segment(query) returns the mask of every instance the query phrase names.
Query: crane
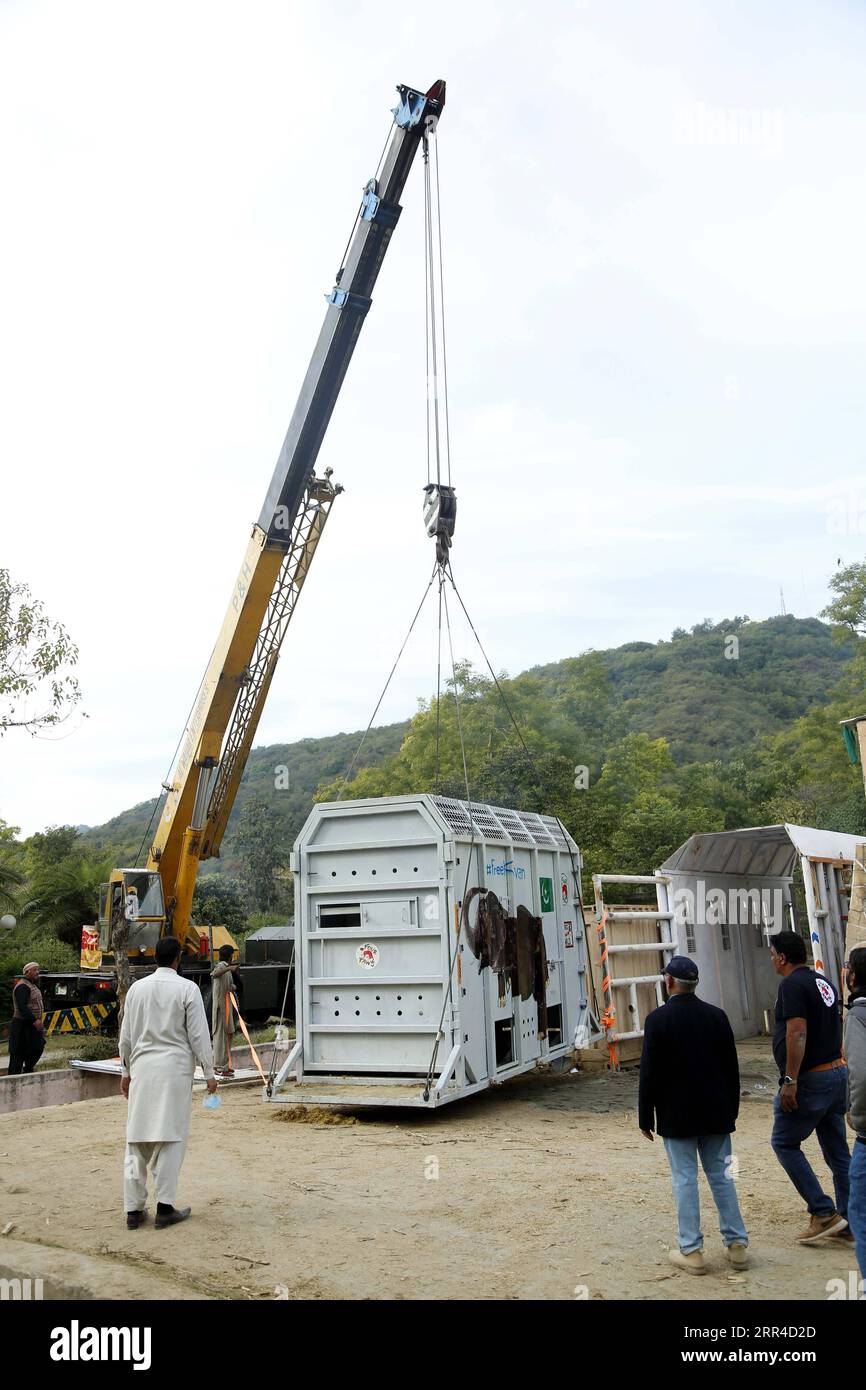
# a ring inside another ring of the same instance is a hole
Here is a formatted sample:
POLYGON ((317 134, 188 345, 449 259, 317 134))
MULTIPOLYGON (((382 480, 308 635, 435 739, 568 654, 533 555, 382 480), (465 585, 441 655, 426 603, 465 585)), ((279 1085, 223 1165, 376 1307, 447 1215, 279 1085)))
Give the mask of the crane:
MULTIPOLYGON (((208 933, 191 924, 191 908, 199 864, 218 853, 273 677, 281 646, 340 487, 332 482, 332 469, 316 474, 317 458, 347 370, 372 300, 372 293, 401 212, 400 199, 419 145, 434 132, 445 103, 445 81, 439 80, 425 92, 400 84, 390 135, 375 175, 366 183, 353 229, 327 302, 325 316, 258 519, 252 529, 224 619, 187 722, 165 792, 165 800, 144 868, 116 868, 101 892, 98 959, 101 965, 104 951, 149 956, 162 933, 177 935, 188 958, 207 951, 208 933)), ((52 982, 63 977, 43 976, 50 997, 52 982)), ((60 999, 73 1002, 68 991, 60 999)))

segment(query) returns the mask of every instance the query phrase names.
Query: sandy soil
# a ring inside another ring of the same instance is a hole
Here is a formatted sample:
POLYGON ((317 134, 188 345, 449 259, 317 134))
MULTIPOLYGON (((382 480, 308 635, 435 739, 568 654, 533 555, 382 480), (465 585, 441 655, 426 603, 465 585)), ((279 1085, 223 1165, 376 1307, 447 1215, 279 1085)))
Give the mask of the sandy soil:
MULTIPOLYGON (((724 1259, 709 1192, 702 1190, 709 1273, 700 1280, 670 1268, 665 1253, 675 1234, 667 1165, 661 1144, 644 1141, 635 1126, 635 1073, 543 1076, 522 1080, 432 1114, 368 1113, 361 1119, 287 1112, 260 1103, 258 1088, 225 1090, 221 1111, 204 1112, 197 1093, 180 1199, 193 1207, 193 1218, 183 1226, 157 1233, 151 1225, 128 1233, 121 1213, 120 1186, 125 1103, 120 1097, 0 1117, 0 1227, 15 1222, 1 1249, 7 1260, 16 1239, 101 1256, 108 1271, 140 1270, 160 1280, 165 1293, 230 1298, 293 1298, 716 1299, 826 1299, 826 1282, 856 1267, 852 1251, 831 1239, 816 1247, 798 1247, 792 1239, 803 1224, 803 1208, 768 1146, 774 1080, 767 1040, 755 1040, 742 1048, 744 1098, 736 1141, 741 1204, 752 1238, 753 1268, 734 1273, 724 1259)), ((814 1140, 808 1150, 828 1183, 814 1140)))

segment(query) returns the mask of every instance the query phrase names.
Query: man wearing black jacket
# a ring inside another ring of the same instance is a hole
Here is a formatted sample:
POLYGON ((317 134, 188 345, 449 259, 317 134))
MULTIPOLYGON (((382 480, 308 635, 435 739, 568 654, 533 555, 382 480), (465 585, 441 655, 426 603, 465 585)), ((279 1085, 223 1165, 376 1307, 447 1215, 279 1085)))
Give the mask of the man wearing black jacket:
POLYGON ((646 1016, 639 1091, 639 1126, 644 1137, 653 1141, 653 1128, 662 1136, 669 1163, 678 1217, 678 1247, 669 1251, 671 1263, 693 1274, 705 1274, 698 1188, 698 1156, 702 1164, 718 1210, 720 1229, 729 1262, 739 1269, 746 1266, 748 1238, 737 1201, 731 1139, 739 1109, 740 1088, 739 1069, 734 1035, 724 1011, 697 998, 698 968, 690 958, 675 955, 664 968, 668 1002, 646 1016))

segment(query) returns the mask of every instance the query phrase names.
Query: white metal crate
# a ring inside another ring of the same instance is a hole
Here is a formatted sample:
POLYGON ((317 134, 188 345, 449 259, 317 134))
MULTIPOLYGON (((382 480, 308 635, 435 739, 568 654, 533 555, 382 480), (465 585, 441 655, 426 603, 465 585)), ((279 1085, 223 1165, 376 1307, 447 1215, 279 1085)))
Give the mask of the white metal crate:
POLYGON ((292 859, 296 900, 296 1043, 277 1078, 272 1101, 315 1098, 323 1104, 378 1104, 386 1083, 404 1083, 388 1103, 436 1105, 464 1096, 545 1063, 567 1065, 575 1045, 585 1045, 589 1027, 584 924, 579 902, 580 851, 555 818, 424 794, 315 805, 295 845, 292 859), (477 885, 494 891, 512 916, 520 904, 542 920, 548 964, 548 1036, 539 1038, 537 1001, 513 996, 510 984, 501 1003, 498 978, 490 969, 481 970, 459 925, 463 895, 477 885))

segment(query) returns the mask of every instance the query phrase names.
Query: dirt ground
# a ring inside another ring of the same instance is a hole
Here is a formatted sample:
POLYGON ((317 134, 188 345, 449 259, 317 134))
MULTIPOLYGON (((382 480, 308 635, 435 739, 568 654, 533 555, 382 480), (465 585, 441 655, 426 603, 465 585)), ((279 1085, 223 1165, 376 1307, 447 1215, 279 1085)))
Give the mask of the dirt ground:
MULTIPOLYGON (((744 1097, 735 1145, 741 1205, 752 1240, 753 1266, 735 1273, 724 1259, 711 1199, 702 1179, 702 1202, 709 1272, 702 1279, 672 1270, 665 1255, 675 1233, 667 1164, 662 1146, 642 1139, 635 1124, 636 1076, 633 1072, 533 1076, 431 1114, 368 1112, 360 1119, 307 1112, 305 1120, 261 1103, 258 1088, 225 1089, 220 1111, 205 1112, 197 1090, 179 1201, 193 1205, 193 1218, 183 1226, 156 1233, 151 1222, 137 1232, 126 1231, 119 1192, 126 1103, 120 1097, 0 1116, 0 1229, 15 1224, 0 1242, 0 1261, 13 1263, 15 1241, 99 1257, 107 1285, 102 1297, 125 1296, 123 1275, 137 1269, 163 1297, 337 1299, 766 1299, 823 1300, 831 1277, 848 1280, 854 1253, 834 1240, 799 1248, 792 1239, 804 1223, 804 1209, 768 1146, 774 1078, 767 1039, 744 1044, 741 1055, 744 1097)), ((807 1151, 829 1184, 814 1140, 807 1151)))

